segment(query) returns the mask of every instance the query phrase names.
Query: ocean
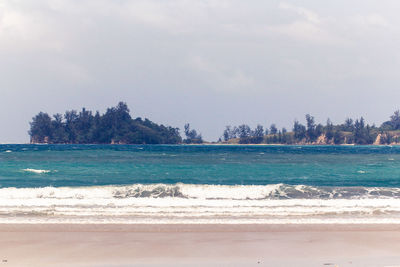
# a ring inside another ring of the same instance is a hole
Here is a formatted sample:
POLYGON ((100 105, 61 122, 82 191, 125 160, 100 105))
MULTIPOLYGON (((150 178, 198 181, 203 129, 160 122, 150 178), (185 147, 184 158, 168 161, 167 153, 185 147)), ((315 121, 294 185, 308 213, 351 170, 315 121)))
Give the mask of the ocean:
POLYGON ((327 223, 400 223, 400 146, 273 146, 251 145, 247 146, 221 145, 0 145, 0 223, 166 223, 224 223, 241 224, 264 223, 278 224, 327 223))

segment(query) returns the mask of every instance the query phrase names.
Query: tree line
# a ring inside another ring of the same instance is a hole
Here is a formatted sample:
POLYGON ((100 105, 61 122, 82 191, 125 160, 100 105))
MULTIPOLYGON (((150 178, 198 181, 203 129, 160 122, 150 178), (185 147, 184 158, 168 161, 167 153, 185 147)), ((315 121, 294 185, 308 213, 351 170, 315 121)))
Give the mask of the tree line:
POLYGON ((289 132, 286 128, 278 129, 274 123, 269 126, 265 128, 259 124, 252 130, 249 125, 244 124, 233 127, 227 125, 220 140, 225 142, 236 141, 241 144, 257 144, 261 143, 272 144, 351 144, 365 145, 372 144, 377 140, 381 144, 400 143, 400 111, 395 111, 388 121, 384 122, 379 128, 374 125, 366 124, 364 117, 356 119, 347 118, 344 123, 335 125, 328 119, 325 125, 315 123, 315 118, 309 114, 305 115, 306 124, 304 125, 297 120, 295 120, 291 131, 289 132))
MULTIPOLYGON (((104 114, 93 112, 84 108, 80 111, 72 110, 67 111, 63 114, 58 113, 51 116, 41 111, 31 119, 29 133, 32 143, 69 144, 197 144, 204 143, 201 133, 192 128, 188 122, 184 127, 184 138, 181 137, 179 128, 154 123, 148 119, 132 118, 127 103, 119 102, 117 106, 108 108, 104 114)), ((255 144, 353 144, 366 145, 375 143, 384 144, 400 143, 400 111, 398 110, 391 115, 389 120, 384 122, 380 127, 367 124, 363 117, 356 119, 347 118, 344 123, 335 125, 328 119, 325 124, 316 123, 314 117, 309 114, 305 116, 305 125, 295 120, 290 131, 285 128, 278 129, 275 123, 265 128, 259 124, 253 129, 245 124, 237 126, 226 126, 224 131, 219 141, 228 143, 255 144)))
POLYGON ((31 119, 29 134, 31 139, 31 143, 84 144, 176 144, 183 143, 178 128, 156 124, 148 119, 141 119, 140 117, 133 119, 130 115, 130 111, 126 103, 121 102, 115 107, 108 108, 104 114, 100 114, 98 111, 94 114, 90 111, 83 108, 79 113, 75 110, 66 111, 64 114, 56 114, 51 117, 48 113, 41 112, 31 119))

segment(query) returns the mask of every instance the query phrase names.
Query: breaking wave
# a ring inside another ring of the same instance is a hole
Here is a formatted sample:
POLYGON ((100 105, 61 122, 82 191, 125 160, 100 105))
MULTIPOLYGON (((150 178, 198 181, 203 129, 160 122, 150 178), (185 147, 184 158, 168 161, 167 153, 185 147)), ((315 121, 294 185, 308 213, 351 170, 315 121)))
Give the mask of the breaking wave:
POLYGON ((240 200, 275 199, 347 199, 374 198, 400 198, 400 188, 360 187, 318 187, 302 185, 293 185, 277 184, 261 186, 243 185, 236 185, 232 186, 224 185, 204 185, 182 184, 168 185, 164 184, 148 185, 137 184, 135 185, 117 187, 113 188, 113 196, 118 198, 141 197, 161 198, 166 197, 194 198, 201 199, 225 199, 240 200))
POLYGON ((400 223, 400 188, 334 187, 317 187, 302 185, 293 185, 277 184, 261 186, 251 185, 237 185, 233 186, 223 185, 163 184, 135 184, 123 186, 69 187, 18 188, 0 188, 0 223, 27 223, 31 222, 72 223, 223 223, 400 223))
MULTIPOLYGON (((114 198, 118 199, 135 198, 177 198, 219 200, 217 199, 234 200, 293 199, 353 199, 400 198, 400 188, 372 187, 319 187, 303 185, 288 185, 284 184, 260 185, 209 185, 183 184, 180 183, 176 184, 137 184, 122 186, 104 186, 82 187, 54 187, 32 188, 4 188, 0 189, 0 199, 5 197, 18 198, 76 198, 80 199, 87 198, 114 198)), ((37 173, 46 173, 50 170, 41 170, 25 169, 37 173)))
POLYGON ((52 171, 48 170, 38 169, 27 168, 25 169, 23 169, 23 171, 28 172, 39 174, 48 173, 52 171))

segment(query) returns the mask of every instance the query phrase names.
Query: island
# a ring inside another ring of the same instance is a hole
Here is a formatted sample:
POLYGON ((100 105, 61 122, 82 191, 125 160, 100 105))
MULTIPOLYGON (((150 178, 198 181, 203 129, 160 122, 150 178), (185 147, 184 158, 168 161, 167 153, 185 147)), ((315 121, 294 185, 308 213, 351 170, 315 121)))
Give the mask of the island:
POLYGON ((329 118, 325 125, 317 124, 314 117, 309 114, 305 115, 306 125, 301 124, 299 121, 295 120, 293 126, 292 131, 288 131, 286 128, 278 129, 275 124, 264 130, 263 125, 258 125, 252 130, 249 125, 244 124, 233 127, 227 125, 219 142, 227 144, 261 144, 316 145, 389 145, 400 144, 400 112, 398 109, 390 118, 390 120, 386 121, 379 127, 367 124, 364 118, 355 119, 347 118, 343 124, 334 125, 329 118))
MULTIPOLYGON (((211 144, 204 141, 201 134, 191 128, 189 123, 185 123, 184 130, 185 139, 181 137, 179 128, 175 127, 160 125, 148 119, 136 118, 131 117, 129 108, 125 102, 119 102, 117 106, 108 108, 103 115, 97 111, 93 116, 93 112, 84 108, 79 112, 75 110, 66 111, 63 115, 58 113, 52 116, 41 111, 31 119, 29 134, 31 143, 48 144, 211 144)), ((253 129, 246 124, 235 126, 226 126, 219 140, 212 144, 270 144, 293 145, 391 145, 400 144, 400 111, 398 110, 391 115, 389 120, 384 122, 378 127, 374 124, 370 125, 366 123, 364 118, 355 119, 347 118, 344 123, 335 125, 328 118, 325 125, 315 122, 315 118, 308 113, 305 117, 305 126, 296 119, 290 131, 285 128, 278 129, 275 123, 265 129, 260 123, 253 129)))
POLYGON ((177 144, 182 143, 182 139, 179 133, 179 128, 156 124, 148 119, 132 118, 127 104, 123 102, 119 102, 117 106, 108 108, 104 114, 101 114, 97 111, 93 116, 93 112, 84 108, 79 112, 74 110, 66 111, 64 115, 58 114, 51 116, 46 113, 42 112, 34 116, 30 124, 29 134, 31 143, 64 144, 177 144))

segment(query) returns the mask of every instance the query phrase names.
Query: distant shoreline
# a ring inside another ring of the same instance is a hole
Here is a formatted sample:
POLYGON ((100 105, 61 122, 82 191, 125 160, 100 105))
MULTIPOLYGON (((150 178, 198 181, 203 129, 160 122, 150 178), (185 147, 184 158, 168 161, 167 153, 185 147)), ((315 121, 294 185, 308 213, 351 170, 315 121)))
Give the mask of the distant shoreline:
POLYGON ((252 144, 228 143, 214 143, 210 142, 210 143, 204 142, 206 143, 188 144, 184 143, 178 144, 110 144, 106 144, 88 143, 84 144, 74 143, 21 143, 0 143, 0 145, 107 145, 113 146, 136 145, 149 145, 147 146, 160 145, 187 146, 201 146, 205 145, 222 146, 338 146, 336 147, 345 146, 400 146, 400 143, 392 144, 274 144, 256 143, 252 144))

